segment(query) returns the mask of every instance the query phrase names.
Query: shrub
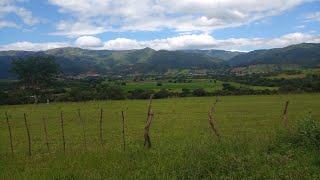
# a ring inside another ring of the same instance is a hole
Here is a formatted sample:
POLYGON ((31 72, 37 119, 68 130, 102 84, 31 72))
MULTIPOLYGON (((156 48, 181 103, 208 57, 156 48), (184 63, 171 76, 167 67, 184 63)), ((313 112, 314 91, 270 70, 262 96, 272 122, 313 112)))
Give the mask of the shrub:
POLYGON ((116 100, 125 99, 126 97, 124 92, 120 86, 116 84, 101 84, 97 89, 97 99, 106 100, 116 100))
POLYGON ((154 94, 154 98, 157 99, 166 98, 170 96, 171 94, 169 91, 165 89, 161 89, 161 90, 157 92, 154 94))
POLYGON ((207 94, 207 92, 202 88, 198 88, 200 89, 196 89, 193 91, 193 95, 196 96, 206 96, 207 94))
POLYGON ((318 123, 313 119, 311 115, 307 115, 303 120, 298 122, 298 124, 296 132, 293 136, 292 141, 295 144, 306 147, 315 147, 320 148, 320 127, 318 123))
POLYGON ((70 92, 68 94, 68 99, 72 101, 84 101, 93 100, 94 98, 94 93, 93 91, 89 89, 79 88, 72 88, 70 92))
POLYGON ((151 95, 155 93, 153 92, 155 91, 151 90, 136 89, 134 90, 129 91, 129 93, 128 98, 133 99, 146 99, 150 98, 151 95))

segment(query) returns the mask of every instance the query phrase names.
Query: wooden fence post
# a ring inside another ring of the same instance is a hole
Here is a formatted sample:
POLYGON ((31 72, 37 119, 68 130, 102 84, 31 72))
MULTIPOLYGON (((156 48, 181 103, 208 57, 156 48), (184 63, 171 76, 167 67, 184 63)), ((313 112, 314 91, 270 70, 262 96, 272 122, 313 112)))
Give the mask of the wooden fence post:
POLYGON ((85 121, 85 119, 84 121, 81 117, 80 109, 78 109, 78 114, 79 122, 81 123, 83 131, 83 139, 86 152, 87 151, 87 147, 86 136, 85 121))
POLYGON ((43 124, 45 135, 45 143, 47 147, 48 152, 50 153, 50 151, 48 139, 47 130, 45 118, 43 113, 42 115, 43 124))
POLYGON ((27 130, 28 142, 28 153, 30 157, 31 155, 31 141, 29 129, 26 116, 26 113, 24 113, 24 117, 26 129, 27 130))
POLYGON ((213 131, 217 137, 219 141, 221 140, 221 136, 217 129, 216 129, 213 117, 213 115, 212 115, 214 111, 214 105, 210 110, 208 114, 208 120, 213 131))
POLYGON ((283 113, 283 121, 286 128, 287 130, 288 128, 288 116, 287 118, 288 109, 289 101, 286 101, 285 106, 283 113))
POLYGON ((125 124, 124 113, 122 110, 122 127, 123 141, 123 148, 125 152, 125 124))
POLYGON ((152 99, 154 95, 152 94, 149 99, 149 102, 147 114, 147 118, 146 123, 148 121, 150 114, 152 103, 152 99))
POLYGON ((13 158, 14 154, 13 146, 12 137, 11 128, 8 115, 7 112, 5 112, 6 120, 8 127, 9 132, 10 144, 12 156, 13 158))
POLYGON ((65 154, 65 142, 64 127, 64 123, 62 109, 60 114, 61 126, 62 136, 63 144, 63 148, 65 154))
POLYGON ((100 128, 100 139, 101 145, 103 148, 103 135, 102 130, 103 132, 102 125, 103 111, 102 107, 100 110, 100 124, 99 122, 100 128))
POLYGON ((153 111, 150 111, 147 122, 144 129, 144 133, 145 141, 144 146, 148 146, 146 147, 151 148, 151 142, 149 133, 150 127, 153 117, 154 114, 153 111))
POLYGON ((144 130, 144 137, 145 139, 144 146, 148 146, 146 147, 151 148, 151 143, 149 131, 150 131, 150 127, 154 114, 155 113, 151 110, 152 102, 153 95, 151 95, 149 101, 148 111, 146 124, 144 130))

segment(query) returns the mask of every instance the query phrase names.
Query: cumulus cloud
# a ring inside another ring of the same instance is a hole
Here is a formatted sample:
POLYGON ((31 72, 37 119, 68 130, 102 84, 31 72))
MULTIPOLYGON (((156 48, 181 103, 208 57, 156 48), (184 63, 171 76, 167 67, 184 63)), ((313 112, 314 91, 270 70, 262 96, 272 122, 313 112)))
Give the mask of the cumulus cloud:
POLYGON ((103 42, 100 39, 93 36, 84 36, 80 37, 72 44, 64 42, 37 43, 25 42, 19 42, 6 45, 0 46, 0 50, 20 50, 37 51, 63 47, 72 46, 88 49, 101 50, 105 49, 112 50, 119 50, 140 49, 148 47, 158 50, 174 50, 197 49, 217 49, 230 50, 247 51, 259 49, 279 48, 294 44, 305 43, 303 42, 312 43, 320 43, 320 35, 296 32, 288 34, 275 38, 239 38, 217 39, 208 34, 192 34, 182 35, 175 37, 161 39, 157 39, 145 41, 141 41, 133 39, 119 38, 103 42))
POLYGON ((280 14, 303 3, 311 1, 312 0, 267 0, 269 1, 245 0, 238 1, 230 0, 186 0, 182 1, 170 0, 123 0, 119 1, 107 0, 93 0, 89 1, 85 0, 48 0, 52 4, 58 6, 61 13, 70 14, 76 19, 73 24, 86 22, 81 32, 71 26, 57 27, 58 31, 54 34, 61 35, 65 34, 77 36, 84 35, 93 35, 108 31, 158 31, 164 29, 169 29, 180 32, 190 32, 199 31, 204 33, 208 33, 217 29, 240 26, 246 24, 260 20, 264 18, 280 14), (101 28, 97 31, 93 31, 91 27, 101 28))
POLYGON ((68 43, 62 42, 58 42, 40 43, 35 43, 29 42, 23 41, 25 42, 19 42, 13 43, 6 45, 0 46, 0 51, 13 50, 33 51, 42 51, 50 49, 66 47, 70 46, 70 44, 68 43))
POLYGON ((81 36, 83 37, 79 37, 75 42, 75 45, 81 47, 89 48, 96 47, 101 47, 103 44, 101 40, 100 39, 93 36, 81 36))
POLYGON ((10 22, 12 21, 5 20, 7 15, 12 13, 16 15, 22 20, 24 24, 31 26, 40 23, 41 20, 33 16, 31 11, 28 10, 24 8, 16 6, 14 3, 14 1, 4 0, 0 0, 0 28, 3 27, 16 27, 14 28, 20 27, 14 22, 10 22))
POLYGON ((71 37, 77 37, 83 35, 93 35, 102 33, 106 31, 107 30, 103 27, 99 27, 86 22, 76 22, 60 21, 57 25, 58 32, 52 33, 49 34, 54 35, 59 35, 71 37))
POLYGON ((138 41, 133 39, 119 38, 105 42, 103 47, 98 48, 101 49, 111 49, 115 50, 138 49, 149 47, 158 50, 164 49, 167 50, 199 49, 216 49, 237 50, 247 51, 246 50, 264 49, 282 47, 289 46, 287 45, 297 44, 305 42, 314 43, 320 43, 320 36, 311 34, 299 33, 292 33, 276 38, 232 38, 219 40, 210 35, 206 34, 201 34, 197 35, 193 34, 189 35, 183 35, 175 37, 162 39, 158 39, 147 41, 138 41))

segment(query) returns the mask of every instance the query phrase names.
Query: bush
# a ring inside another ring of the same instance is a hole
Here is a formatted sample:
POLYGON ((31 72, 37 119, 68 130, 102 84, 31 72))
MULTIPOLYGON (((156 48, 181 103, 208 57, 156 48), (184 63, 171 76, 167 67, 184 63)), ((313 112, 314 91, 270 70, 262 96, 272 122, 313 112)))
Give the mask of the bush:
POLYGON ((0 92, 0 105, 3 105, 7 103, 8 97, 8 96, 5 92, 1 91, 0 92))
POLYGON ((93 91, 89 89, 77 88, 72 88, 70 92, 68 94, 68 99, 72 101, 85 101, 92 100, 94 99, 94 95, 93 91))
POLYGON ((295 144, 306 147, 316 147, 320 149, 320 127, 318 123, 313 119, 311 115, 307 115, 303 120, 298 122, 297 130, 295 134, 293 135, 292 142, 295 144))
POLYGON ((97 99, 104 100, 119 100, 127 98, 124 92, 120 86, 115 84, 101 84, 97 89, 97 99))
POLYGON ((191 91, 189 91, 191 90, 187 88, 183 88, 181 93, 179 95, 180 97, 184 97, 189 96, 191 91))
POLYGON ((157 82, 156 86, 157 85, 158 86, 162 86, 162 83, 161 82, 157 82))
POLYGON ((152 90, 134 89, 136 90, 129 91, 129 93, 128 98, 131 99, 146 99, 150 98, 151 95, 154 94, 154 91, 152 90))
POLYGON ((154 96, 155 99, 167 98, 167 97, 171 96, 171 94, 168 90, 164 89, 161 89, 161 90, 155 93, 154 96))
POLYGON ((207 92, 202 88, 198 88, 200 89, 196 89, 193 91, 193 95, 196 96, 206 96, 207 94, 207 92))
POLYGON ((34 101, 34 100, 31 96, 31 94, 25 91, 17 90, 12 90, 14 91, 9 91, 7 94, 7 100, 5 104, 13 105, 14 104, 24 104, 33 103, 34 101))

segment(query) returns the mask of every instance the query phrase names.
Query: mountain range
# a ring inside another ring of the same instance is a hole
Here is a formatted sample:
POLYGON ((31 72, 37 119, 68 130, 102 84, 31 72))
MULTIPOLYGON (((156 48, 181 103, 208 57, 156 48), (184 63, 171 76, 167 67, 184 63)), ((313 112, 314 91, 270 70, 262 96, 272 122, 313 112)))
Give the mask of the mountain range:
POLYGON ((102 74, 113 73, 141 73, 152 72, 163 73, 171 69, 208 69, 212 70, 224 68, 264 64, 273 64, 280 65, 293 64, 305 67, 315 67, 320 65, 320 44, 308 43, 293 45, 283 48, 278 48, 266 50, 257 50, 246 53, 242 52, 218 50, 184 50, 172 51, 162 50, 156 51, 150 48, 146 48, 137 50, 123 50, 119 51, 113 50, 90 50, 70 47, 53 49, 35 52, 31 51, 0 51, 0 79, 6 79, 14 76, 10 73, 11 63, 13 59, 29 57, 30 56, 45 57, 50 56, 54 57, 64 73, 70 75, 76 75, 91 72, 102 74))

